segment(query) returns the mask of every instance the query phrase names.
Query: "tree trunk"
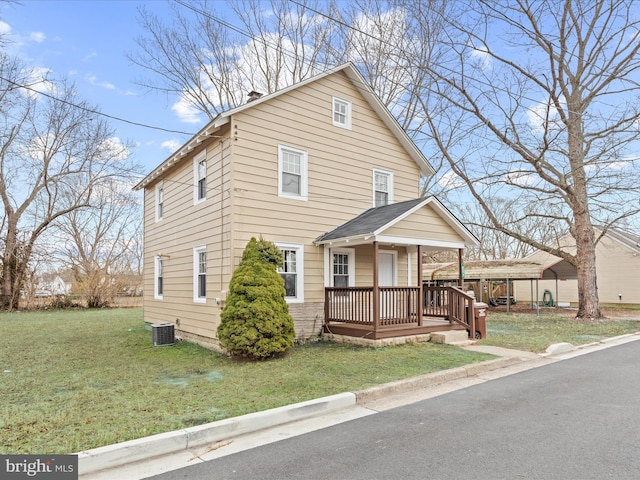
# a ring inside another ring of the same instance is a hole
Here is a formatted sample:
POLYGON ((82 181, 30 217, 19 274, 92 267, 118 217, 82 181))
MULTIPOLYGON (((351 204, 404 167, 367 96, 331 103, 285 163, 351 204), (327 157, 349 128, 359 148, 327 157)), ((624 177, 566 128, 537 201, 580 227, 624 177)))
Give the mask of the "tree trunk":
POLYGON ((14 288, 16 277, 16 270, 19 263, 17 256, 18 245, 17 234, 17 227, 15 219, 11 212, 7 212, 8 222, 7 235, 5 241, 5 248, 3 257, 2 272, 2 292, 1 301, 2 309, 7 310, 17 309, 19 295, 16 295, 14 288))
POLYGON ((596 264, 596 248, 593 229, 590 222, 584 227, 577 219, 576 224, 576 233, 575 237, 577 250, 575 258, 579 259, 576 266, 577 271, 578 293, 578 311, 576 318, 584 320, 592 320, 601 318, 602 314, 600 309, 597 285, 596 264))
MULTIPOLYGON (((578 311, 576 318, 587 320, 598 319, 602 317, 600 309, 597 288, 595 235, 590 213, 589 202, 590 201, 585 168, 583 101, 578 94, 567 96, 568 114, 567 128, 568 134, 568 156, 574 183, 571 201, 574 218, 574 238, 576 242, 576 262, 578 289, 578 311)), ((573 91, 580 92, 579 86, 574 86, 573 91)))

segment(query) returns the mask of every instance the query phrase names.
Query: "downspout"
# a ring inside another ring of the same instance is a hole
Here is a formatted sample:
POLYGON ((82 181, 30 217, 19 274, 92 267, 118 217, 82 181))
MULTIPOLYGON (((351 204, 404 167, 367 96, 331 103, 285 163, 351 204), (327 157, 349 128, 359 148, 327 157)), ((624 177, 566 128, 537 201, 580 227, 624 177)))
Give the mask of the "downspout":
POLYGON ((458 256, 459 276, 458 283, 461 290, 463 289, 463 249, 461 248, 459 249, 458 250, 458 256))

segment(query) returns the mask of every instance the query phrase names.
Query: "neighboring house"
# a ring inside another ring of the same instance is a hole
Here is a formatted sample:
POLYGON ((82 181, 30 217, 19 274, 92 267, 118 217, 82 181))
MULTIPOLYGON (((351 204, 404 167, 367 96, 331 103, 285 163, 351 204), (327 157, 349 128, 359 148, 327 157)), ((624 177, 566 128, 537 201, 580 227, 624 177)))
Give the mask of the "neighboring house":
MULTIPOLYGON (((420 177, 434 174, 430 165, 352 64, 346 64, 267 96, 252 95, 250 102, 219 115, 134 187, 144 190, 144 316, 147 323, 172 322, 181 338, 217 348, 216 332, 227 295, 229 282, 251 236, 274 242, 284 253, 284 266, 279 270, 285 282, 286 297, 299 339, 316 335, 330 324, 342 334, 378 338, 429 331, 423 316, 432 314, 418 307, 424 297, 420 273, 422 250, 462 249, 477 244, 477 239, 434 197, 420 198, 420 177)), ((463 328, 460 311, 453 316, 440 312, 441 328, 463 328)))
POLYGON ((40 277, 36 286, 35 297, 43 297, 67 295, 70 293, 71 287, 71 283, 64 280, 60 275, 50 274, 44 274, 40 277))
MULTIPOLYGON (((598 296, 601 303, 619 303, 636 304, 640 303, 640 237, 628 233, 617 229, 609 229, 596 246, 596 263, 598 296)), ((552 291, 554 303, 577 305, 578 299, 577 279, 560 276, 557 280, 549 281, 540 281, 540 292, 537 300, 541 301, 544 290, 552 291)), ((518 289, 517 301, 531 301, 530 287, 518 289)), ((537 251, 526 258, 532 260, 552 257, 545 252, 537 251)), ((575 251, 575 240, 568 235, 562 241, 575 251)), ((600 234, 602 230, 596 230, 596 235, 600 234)))

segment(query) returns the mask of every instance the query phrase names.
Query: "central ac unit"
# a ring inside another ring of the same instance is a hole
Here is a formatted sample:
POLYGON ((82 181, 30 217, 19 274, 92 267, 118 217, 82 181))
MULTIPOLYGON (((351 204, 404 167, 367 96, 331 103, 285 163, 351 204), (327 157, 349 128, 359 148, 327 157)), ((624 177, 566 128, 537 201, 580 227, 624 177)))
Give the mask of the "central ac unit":
POLYGON ((175 345, 175 332, 174 325, 170 323, 158 323, 156 324, 152 324, 152 329, 153 345, 158 346, 175 345))

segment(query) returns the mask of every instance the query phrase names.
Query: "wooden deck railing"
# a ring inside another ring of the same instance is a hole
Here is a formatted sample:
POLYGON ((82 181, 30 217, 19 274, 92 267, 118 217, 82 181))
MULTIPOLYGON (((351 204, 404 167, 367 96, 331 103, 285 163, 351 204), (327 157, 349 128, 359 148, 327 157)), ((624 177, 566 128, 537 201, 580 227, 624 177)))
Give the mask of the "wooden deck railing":
POLYGON ((325 320, 327 324, 334 322, 374 327, 377 325, 381 328, 406 325, 421 325, 422 318, 441 318, 450 322, 459 324, 471 332, 475 331, 473 307, 474 298, 455 287, 431 286, 424 285, 422 299, 419 298, 420 287, 379 287, 379 319, 374 319, 373 287, 325 287, 325 320), (418 314, 422 306, 421 316, 418 314))

